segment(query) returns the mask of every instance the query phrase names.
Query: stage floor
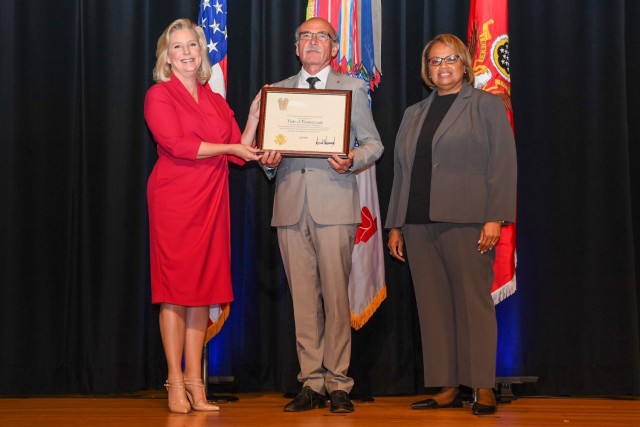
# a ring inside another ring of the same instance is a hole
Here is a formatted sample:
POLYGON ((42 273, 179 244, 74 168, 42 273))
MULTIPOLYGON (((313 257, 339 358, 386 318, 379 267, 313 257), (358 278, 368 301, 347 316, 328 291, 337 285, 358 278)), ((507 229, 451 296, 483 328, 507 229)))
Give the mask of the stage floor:
POLYGON ((187 415, 170 414, 166 406, 166 395, 160 392, 128 397, 102 397, 0 398, 0 427, 38 426, 42 427, 109 426, 156 426, 179 427, 232 426, 299 426, 309 427, 332 426, 362 426, 371 427, 395 425, 402 426, 427 425, 431 427, 475 426, 518 426, 615 427, 640 426, 640 400, 635 399, 575 398, 519 398, 508 404, 499 404, 497 414, 490 416, 472 416, 469 408, 442 409, 431 411, 419 411, 408 408, 410 403, 421 399, 421 396, 377 397, 370 403, 356 403, 356 411, 351 414, 331 414, 327 408, 303 413, 286 413, 281 409, 290 400, 277 393, 253 394, 237 394, 238 402, 220 404, 220 411, 212 413, 193 412, 187 415))

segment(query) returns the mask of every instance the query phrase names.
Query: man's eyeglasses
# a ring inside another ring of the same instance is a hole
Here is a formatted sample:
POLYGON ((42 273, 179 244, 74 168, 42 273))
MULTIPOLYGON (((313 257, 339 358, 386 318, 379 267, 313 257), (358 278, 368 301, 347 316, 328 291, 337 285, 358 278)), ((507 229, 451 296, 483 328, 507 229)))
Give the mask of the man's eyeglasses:
POLYGON ((459 55, 455 55, 451 55, 444 57, 433 57, 428 59, 428 64, 431 66, 437 66, 441 65, 443 61, 449 65, 454 64, 460 59, 459 55))
POLYGON ((329 33, 325 31, 315 32, 306 31, 298 32, 298 40, 311 41, 315 35, 317 41, 324 42, 328 40, 336 41, 329 33))

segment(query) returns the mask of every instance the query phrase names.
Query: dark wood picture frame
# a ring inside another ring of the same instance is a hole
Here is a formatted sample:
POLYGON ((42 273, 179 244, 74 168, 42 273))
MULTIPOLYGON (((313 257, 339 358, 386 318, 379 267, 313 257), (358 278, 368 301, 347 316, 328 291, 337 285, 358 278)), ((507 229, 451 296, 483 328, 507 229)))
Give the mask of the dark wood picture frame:
POLYGON ((261 92, 260 119, 257 138, 258 147, 261 153, 267 151, 279 151, 283 156, 296 157, 314 157, 327 158, 336 153, 343 158, 347 157, 350 140, 351 100, 351 90, 282 88, 280 87, 264 87, 261 92))

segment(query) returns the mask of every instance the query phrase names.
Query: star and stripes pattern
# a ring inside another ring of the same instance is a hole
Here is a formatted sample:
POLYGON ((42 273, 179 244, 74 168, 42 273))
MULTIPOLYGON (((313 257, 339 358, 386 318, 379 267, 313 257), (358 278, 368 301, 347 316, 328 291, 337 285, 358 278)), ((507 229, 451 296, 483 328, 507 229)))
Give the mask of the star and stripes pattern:
POLYGON ((213 73, 209 83, 213 91, 218 93, 226 98, 227 70, 227 0, 202 0, 200 6, 198 21, 198 25, 203 29, 206 39, 209 59, 213 69, 213 73))

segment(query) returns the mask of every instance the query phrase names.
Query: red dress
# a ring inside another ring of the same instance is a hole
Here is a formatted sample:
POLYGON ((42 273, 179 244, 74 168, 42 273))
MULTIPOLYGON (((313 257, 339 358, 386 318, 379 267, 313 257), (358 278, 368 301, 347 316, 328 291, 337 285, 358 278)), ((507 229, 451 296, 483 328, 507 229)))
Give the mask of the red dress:
POLYGON ((230 231, 228 161, 241 164, 243 160, 230 156, 222 155, 196 160, 201 141, 216 143, 239 143, 241 134, 231 109, 221 96, 212 92, 208 85, 198 85, 198 104, 180 81, 173 75, 169 82, 155 84, 147 92, 144 109, 145 119, 157 144, 158 159, 148 180, 147 193, 150 233, 150 254, 152 297, 152 303, 168 303, 187 306, 202 306, 227 302, 233 300, 230 266, 230 231))

